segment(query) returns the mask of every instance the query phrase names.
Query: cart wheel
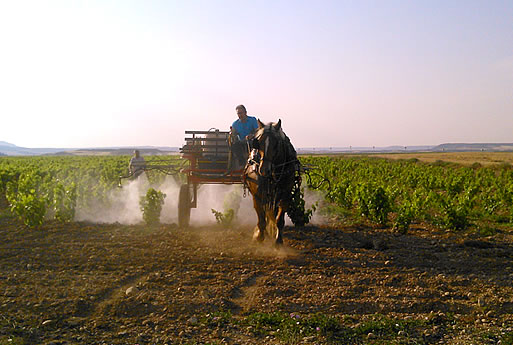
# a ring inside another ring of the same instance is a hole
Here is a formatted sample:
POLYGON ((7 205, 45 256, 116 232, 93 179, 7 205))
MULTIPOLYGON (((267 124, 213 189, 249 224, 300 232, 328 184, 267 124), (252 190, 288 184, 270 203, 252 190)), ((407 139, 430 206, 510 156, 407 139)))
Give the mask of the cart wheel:
POLYGON ((180 188, 179 194, 178 211, 178 219, 179 227, 184 228, 188 228, 190 220, 191 202, 190 193, 190 189, 188 184, 183 184, 180 188))

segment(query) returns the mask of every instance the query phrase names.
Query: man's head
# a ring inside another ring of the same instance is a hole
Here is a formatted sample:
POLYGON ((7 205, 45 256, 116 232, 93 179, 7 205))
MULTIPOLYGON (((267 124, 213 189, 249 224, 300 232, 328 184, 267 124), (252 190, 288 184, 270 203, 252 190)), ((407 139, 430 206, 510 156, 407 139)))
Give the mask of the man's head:
POLYGON ((139 150, 134 150, 133 155, 134 153, 134 156, 138 158, 140 155, 140 154, 139 150))
POLYGON ((236 107, 236 112, 237 114, 239 119, 243 122, 245 122, 247 117, 247 112, 245 106, 241 104, 236 107))

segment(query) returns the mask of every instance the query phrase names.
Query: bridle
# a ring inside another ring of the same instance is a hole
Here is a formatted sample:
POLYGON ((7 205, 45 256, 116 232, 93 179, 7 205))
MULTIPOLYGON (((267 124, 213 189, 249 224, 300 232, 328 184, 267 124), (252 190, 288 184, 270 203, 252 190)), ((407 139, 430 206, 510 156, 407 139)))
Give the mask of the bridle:
MULTIPOLYGON (((266 204, 274 205, 281 191, 280 187, 289 175, 294 179, 294 188, 299 188, 301 181, 300 171, 301 165, 290 142, 281 129, 274 129, 272 125, 268 125, 258 130, 250 145, 248 142, 249 157, 248 164, 257 167, 254 171, 257 176, 256 182, 258 183, 262 198, 266 199, 266 204)), ((243 184, 247 185, 246 177, 243 184)))

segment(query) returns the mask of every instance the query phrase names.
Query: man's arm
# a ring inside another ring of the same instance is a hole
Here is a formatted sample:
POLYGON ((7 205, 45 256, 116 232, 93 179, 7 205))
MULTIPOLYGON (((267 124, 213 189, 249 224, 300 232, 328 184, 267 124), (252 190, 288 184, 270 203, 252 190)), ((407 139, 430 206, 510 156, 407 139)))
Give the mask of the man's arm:
POLYGON ((249 134, 244 138, 247 140, 249 140, 253 138, 255 134, 256 130, 256 129, 253 130, 249 133, 251 134, 249 134))
POLYGON ((255 134, 257 129, 258 129, 258 123, 255 117, 252 117, 251 120, 252 130, 251 130, 249 135, 247 135, 245 139, 247 139, 248 140, 253 138, 255 134))
POLYGON ((233 137, 239 140, 241 140, 244 138, 241 138, 237 129, 237 121, 235 121, 230 128, 232 133, 233 137))

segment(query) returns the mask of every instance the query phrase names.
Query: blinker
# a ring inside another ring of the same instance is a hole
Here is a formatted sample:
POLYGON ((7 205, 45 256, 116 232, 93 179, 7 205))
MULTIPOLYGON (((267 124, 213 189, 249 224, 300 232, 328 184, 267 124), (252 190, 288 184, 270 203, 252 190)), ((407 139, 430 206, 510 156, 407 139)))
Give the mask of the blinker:
POLYGON ((257 149, 261 148, 259 147, 259 143, 258 139, 254 138, 253 140, 252 138, 252 145, 251 143, 252 148, 257 149))

